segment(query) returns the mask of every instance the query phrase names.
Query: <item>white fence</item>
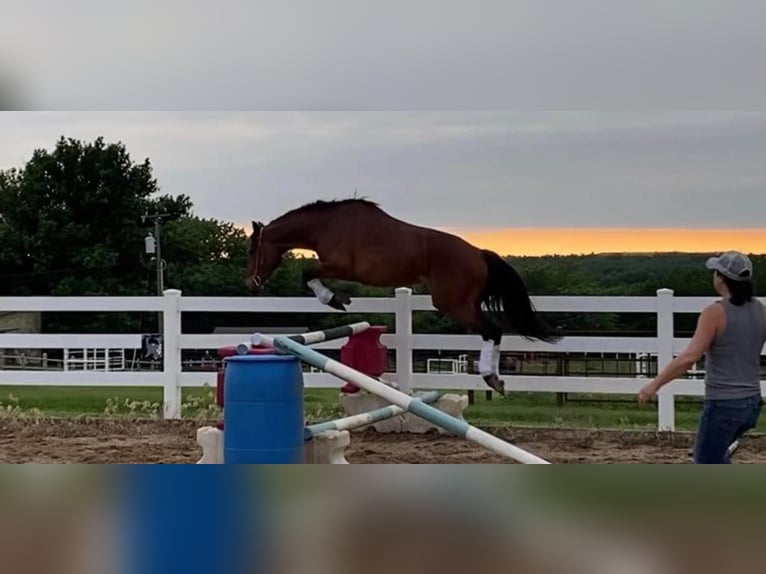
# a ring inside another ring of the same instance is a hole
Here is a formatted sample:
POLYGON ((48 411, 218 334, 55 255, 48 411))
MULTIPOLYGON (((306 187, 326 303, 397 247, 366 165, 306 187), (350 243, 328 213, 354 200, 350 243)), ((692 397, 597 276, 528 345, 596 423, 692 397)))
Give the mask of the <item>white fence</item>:
MULTIPOLYGON (((184 334, 181 328, 181 316, 183 312, 310 313, 339 313, 339 325, 343 323, 343 313, 333 311, 313 298, 232 298, 182 297, 179 290, 167 290, 163 297, 62 297, 0 298, 0 311, 37 312, 161 312, 163 317, 163 369, 151 372, 120 372, 21 370, 0 370, 0 385, 87 386, 143 386, 164 388, 165 418, 178 418, 180 413, 182 387, 215 386, 215 372, 182 372, 181 351, 189 349, 214 349, 242 342, 242 335, 206 334, 184 334)), ((538 311, 576 313, 651 313, 657 315, 657 334, 645 337, 605 337, 569 336, 555 344, 531 342, 519 337, 505 336, 501 350, 523 352, 656 354, 660 370, 687 345, 688 339, 674 337, 674 313, 697 313, 716 299, 703 297, 674 297, 672 290, 662 289, 653 297, 570 296, 562 297, 534 297, 538 311)), ((480 347, 480 337, 473 335, 412 334, 413 311, 434 311, 430 297, 413 295, 410 289, 397 289, 394 298, 356 298, 348 310, 354 313, 390 313, 395 315, 395 330, 380 337, 383 344, 396 351, 396 369, 385 377, 396 382, 404 389, 488 390, 480 376, 473 374, 441 374, 413 373, 413 351, 426 349, 477 353, 480 347)), ((620 377, 503 375, 507 390, 532 392, 635 394, 647 382, 646 378, 620 377)), ((141 345, 141 334, 86 335, 82 334, 0 334, 0 348, 53 349, 80 348, 138 349, 141 345)), ((660 430, 674 430, 675 397, 679 395, 703 395, 703 381, 680 379, 666 386, 658 395, 658 426, 660 430)), ((338 388, 342 383, 330 375, 309 371, 305 375, 306 387, 338 388)), ((339 349, 345 341, 333 341, 316 345, 317 349, 339 349)), ((766 393, 766 382, 762 382, 762 391, 766 393)))

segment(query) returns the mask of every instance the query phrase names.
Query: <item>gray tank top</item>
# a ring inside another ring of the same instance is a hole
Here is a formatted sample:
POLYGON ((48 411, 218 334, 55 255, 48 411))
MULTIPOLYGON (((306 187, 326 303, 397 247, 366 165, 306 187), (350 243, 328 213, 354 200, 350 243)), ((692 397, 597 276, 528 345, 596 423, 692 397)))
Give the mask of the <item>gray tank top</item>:
POLYGON ((746 398, 761 394, 760 385, 760 357, 766 338, 766 326, 762 304, 755 298, 739 308, 726 300, 720 302, 726 314, 726 326, 723 333, 716 337, 705 358, 705 383, 706 399, 731 399, 746 398))

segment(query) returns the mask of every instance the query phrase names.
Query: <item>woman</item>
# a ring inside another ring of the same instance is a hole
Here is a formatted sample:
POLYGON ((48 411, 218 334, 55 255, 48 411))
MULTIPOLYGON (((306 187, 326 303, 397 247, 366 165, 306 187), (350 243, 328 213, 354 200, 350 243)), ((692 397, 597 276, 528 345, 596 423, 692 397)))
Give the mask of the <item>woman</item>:
POLYGON ((705 356, 705 398, 694 448, 694 462, 698 464, 730 463, 728 448, 749 429, 756 426, 762 407, 760 380, 760 357, 766 338, 766 309, 754 296, 752 263, 743 253, 730 251, 707 260, 706 267, 713 272, 713 286, 722 299, 704 309, 699 318, 695 333, 687 349, 671 362, 656 378, 641 389, 638 396, 640 404, 651 400, 662 387, 687 372, 693 364, 705 356))

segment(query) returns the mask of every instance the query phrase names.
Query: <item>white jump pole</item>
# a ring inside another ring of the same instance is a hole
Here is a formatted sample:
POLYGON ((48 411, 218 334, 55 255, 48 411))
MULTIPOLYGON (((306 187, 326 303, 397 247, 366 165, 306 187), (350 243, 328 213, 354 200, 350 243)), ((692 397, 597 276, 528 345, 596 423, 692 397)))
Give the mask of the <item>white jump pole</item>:
MULTIPOLYGON (((290 336, 288 338, 302 345, 311 345, 327 341, 335 340, 355 335, 367 330, 370 326, 369 322, 364 321, 343 326, 337 327, 290 336)), ((237 354, 247 354, 250 347, 273 346, 271 338, 265 336, 259 333, 255 333, 251 338, 250 343, 240 343, 237 347, 237 354)))
POLYGON ((331 359, 287 337, 261 335, 263 344, 293 355, 301 360, 384 399, 388 402, 414 414, 460 437, 478 444, 497 454, 511 458, 525 464, 550 464, 549 462, 500 439, 461 420, 453 417, 425 403, 421 400, 401 392, 373 378, 363 374, 337 361, 331 359))
MULTIPOLYGON (((305 427, 304 432, 304 438, 308 440, 320 433, 330 430, 342 431, 354 429, 390 419, 403 414, 408 411, 394 405, 389 405, 371 411, 350 416, 332 421, 318 423, 305 427)), ((440 391, 429 391, 416 398, 428 404, 438 401, 441 396, 440 391)))

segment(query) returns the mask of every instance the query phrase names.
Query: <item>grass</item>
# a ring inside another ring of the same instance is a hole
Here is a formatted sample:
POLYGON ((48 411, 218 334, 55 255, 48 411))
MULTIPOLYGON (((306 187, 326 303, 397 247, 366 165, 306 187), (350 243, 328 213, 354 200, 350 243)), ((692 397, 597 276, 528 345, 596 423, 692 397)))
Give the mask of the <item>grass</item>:
MULTIPOLYGON (((652 406, 642 406, 632 403, 605 403, 569 402, 559 407, 554 393, 513 393, 503 397, 495 395, 491 401, 487 401, 483 392, 476 392, 475 402, 466 409, 464 416, 469 423, 484 427, 511 425, 553 428, 596 428, 611 429, 652 430, 656 428, 657 421, 656 408, 652 406)), ((311 389, 306 392, 306 408, 322 405, 328 406, 337 404, 337 391, 329 389, 311 389)), ((694 406, 678 405, 676 411, 677 430, 693 430, 696 426, 699 408, 694 406)), ((603 399, 605 395, 600 395, 598 399, 603 399)))
MULTIPOLYGON (((592 396, 577 394, 578 402, 567 402, 561 406, 557 406, 555 393, 512 393, 504 397, 495 395, 491 401, 487 400, 483 392, 477 392, 474 404, 469 406, 465 412, 466 421, 476 425, 486 427, 508 425, 553 428, 589 428, 635 430, 654 430, 657 423, 656 407, 652 405, 640 406, 632 402, 587 402, 592 396)), ((135 416, 159 416, 163 389, 138 387, 49 387, 7 386, 0 389, 0 406, 7 411, 36 412, 47 417, 104 416, 112 414, 127 414, 135 416)), ((336 389, 308 389, 305 394, 306 417, 313 421, 328 420, 341 416, 336 389)), ((185 416, 199 416, 215 420, 218 416, 213 388, 185 388, 182 393, 185 416)), ((696 427, 700 409, 699 403, 686 404, 676 403, 676 426, 678 431, 693 431, 696 427)), ((766 417, 762 417, 757 431, 766 431, 766 417)), ((612 398, 632 401, 632 397, 624 395, 612 398)), ((599 394, 598 399, 602 401, 607 396, 599 394)))
MULTIPOLYGON (((486 400, 483 393, 477 393, 474 405, 469 406, 465 414, 466 420, 479 426, 492 426, 506 424, 555 428, 582 428, 652 430, 657 426, 657 415, 655 406, 640 406, 636 404, 618 402, 606 403, 568 402, 561 406, 556 405, 556 396, 552 393, 515 393, 502 397, 495 396, 490 402, 486 400)), ((697 414, 677 407, 676 414, 676 430, 692 430, 696 427, 697 414)))
MULTIPOLYGON (((14 409, 20 412, 34 411, 44 417, 55 417, 123 415, 157 417, 161 416, 162 389, 141 387, 48 387, 26 386, 2 386, 0 390, 0 406, 7 411, 14 409)), ((185 415, 216 418, 215 389, 202 387, 182 390, 182 406, 185 415)))
MULTIPOLYGON (((162 388, 129 387, 111 388, 89 387, 56 387, 4 386, 0 395, 0 402, 4 403, 8 401, 9 396, 15 397, 19 407, 25 410, 30 409, 40 409, 45 415, 54 417, 63 416, 71 416, 79 414, 92 415, 103 414, 108 400, 117 397, 121 399, 130 399, 135 401, 155 403, 162 401, 162 388)), ((195 389, 197 395, 203 395, 202 389, 195 389)), ((191 393, 185 392, 184 399, 188 399, 191 393)))

